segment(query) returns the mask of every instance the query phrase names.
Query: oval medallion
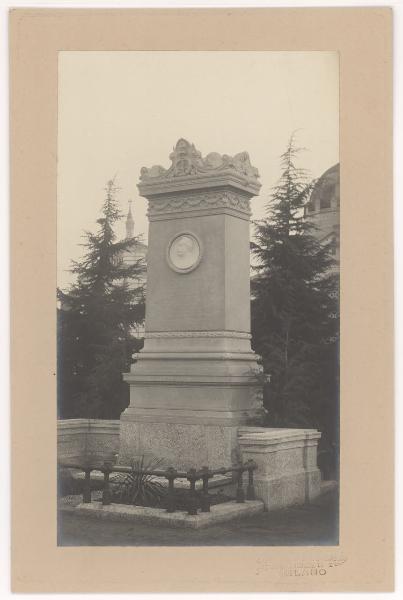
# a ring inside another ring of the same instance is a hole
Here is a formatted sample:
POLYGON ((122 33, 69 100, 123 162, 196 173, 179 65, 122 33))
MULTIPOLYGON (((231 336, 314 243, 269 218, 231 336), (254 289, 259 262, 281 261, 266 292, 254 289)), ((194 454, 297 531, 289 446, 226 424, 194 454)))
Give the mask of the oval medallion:
POLYGON ((194 235, 186 232, 178 235, 170 242, 168 249, 168 261, 170 265, 175 271, 185 273, 191 271, 199 264, 201 256, 201 250, 199 241, 194 235))

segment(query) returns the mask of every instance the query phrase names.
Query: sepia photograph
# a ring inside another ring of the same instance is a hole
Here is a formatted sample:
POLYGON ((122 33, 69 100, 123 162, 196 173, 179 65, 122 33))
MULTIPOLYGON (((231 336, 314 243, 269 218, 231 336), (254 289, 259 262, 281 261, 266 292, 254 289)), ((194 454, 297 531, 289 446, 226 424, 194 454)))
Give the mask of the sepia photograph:
POLYGON ((339 354, 340 198, 339 117, 339 53, 333 51, 64 51, 58 53, 57 230, 57 505, 59 546, 337 546, 339 542, 340 418, 339 354))

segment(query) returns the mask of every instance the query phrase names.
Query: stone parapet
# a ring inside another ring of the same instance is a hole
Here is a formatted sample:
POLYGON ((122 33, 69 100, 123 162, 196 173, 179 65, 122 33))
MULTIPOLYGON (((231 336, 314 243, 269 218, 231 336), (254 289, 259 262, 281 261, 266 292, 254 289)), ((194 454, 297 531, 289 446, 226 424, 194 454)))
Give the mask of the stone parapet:
POLYGON ((57 425, 57 438, 58 460, 61 463, 80 463, 89 458, 95 461, 102 461, 110 459, 116 455, 119 451, 119 437, 120 421, 116 420, 104 420, 79 418, 73 419, 58 420, 57 425))
POLYGON ((255 478, 257 497, 264 501, 266 508, 271 510, 308 502, 318 496, 320 492, 321 473, 317 466, 317 446, 322 433, 316 430, 249 427, 239 427, 238 431, 240 452, 244 461, 251 459, 257 463, 255 478))

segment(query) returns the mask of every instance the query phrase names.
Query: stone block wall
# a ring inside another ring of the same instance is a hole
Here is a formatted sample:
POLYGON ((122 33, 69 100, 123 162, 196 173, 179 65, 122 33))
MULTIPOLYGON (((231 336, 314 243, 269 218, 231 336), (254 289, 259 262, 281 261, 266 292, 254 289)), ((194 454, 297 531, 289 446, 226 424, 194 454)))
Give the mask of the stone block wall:
POLYGON ((255 485, 257 497, 264 501, 266 509, 270 510, 282 508, 296 504, 308 503, 320 494, 321 473, 317 465, 317 445, 322 434, 316 430, 270 428, 252 427, 240 427, 238 432, 240 449, 243 461, 254 460, 258 467, 255 473, 255 485))
POLYGON ((58 461, 61 463, 80 463, 87 458, 96 462, 101 462, 112 459, 119 453, 119 434, 120 420, 79 419, 57 420, 57 435, 58 461))

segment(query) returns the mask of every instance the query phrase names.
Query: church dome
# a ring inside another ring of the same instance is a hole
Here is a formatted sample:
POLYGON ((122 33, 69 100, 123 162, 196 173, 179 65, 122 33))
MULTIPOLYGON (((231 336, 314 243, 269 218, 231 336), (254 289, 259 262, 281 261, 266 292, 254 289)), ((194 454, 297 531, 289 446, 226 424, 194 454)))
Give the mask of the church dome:
POLYGON ((323 210, 337 210, 339 206, 340 192, 340 164, 338 163, 327 170, 326 170, 316 183, 311 194, 310 200, 306 207, 306 213, 312 213, 319 212, 323 210))
POLYGON ((304 212, 306 220, 311 222, 314 227, 311 233, 314 236, 323 244, 334 240, 334 247, 332 253, 337 261, 339 260, 339 255, 340 197, 340 165, 339 163, 326 170, 323 174, 317 181, 313 188, 309 202, 305 206, 304 212))

